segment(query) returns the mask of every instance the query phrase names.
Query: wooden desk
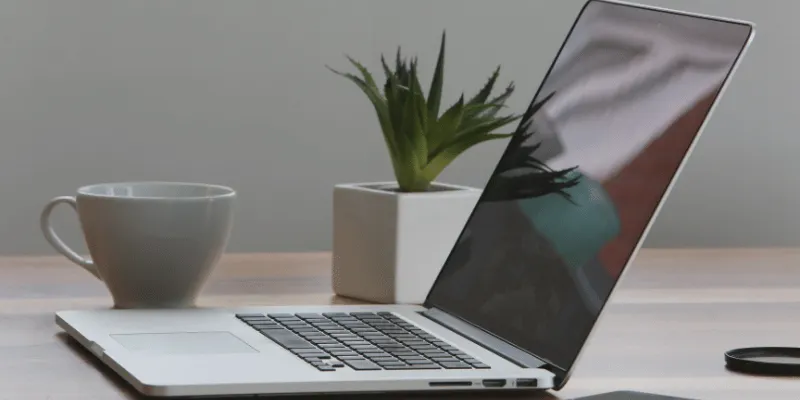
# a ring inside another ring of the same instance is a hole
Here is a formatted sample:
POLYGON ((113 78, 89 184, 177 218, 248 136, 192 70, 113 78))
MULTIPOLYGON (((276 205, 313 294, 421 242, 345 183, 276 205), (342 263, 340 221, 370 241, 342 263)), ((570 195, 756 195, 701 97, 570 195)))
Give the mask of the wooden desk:
MULTIPOLYGON (((533 398, 568 398, 622 389, 646 391, 705 399, 800 399, 800 379, 748 377, 724 370, 723 351, 730 348, 757 345, 800 345, 800 250, 645 250, 627 275, 580 361, 572 380, 563 391, 533 398)), ((133 391, 120 379, 63 334, 52 321, 56 310, 110 306, 110 301, 101 283, 60 257, 48 258, 0 258, 0 399, 104 399, 137 398, 133 391)), ((348 303, 330 294, 330 255, 324 254, 278 254, 228 255, 207 286, 200 304, 206 306, 348 303)), ((528 398, 532 396, 482 395, 468 398, 528 398)), ((392 398, 429 398, 433 396, 392 396, 392 398)))

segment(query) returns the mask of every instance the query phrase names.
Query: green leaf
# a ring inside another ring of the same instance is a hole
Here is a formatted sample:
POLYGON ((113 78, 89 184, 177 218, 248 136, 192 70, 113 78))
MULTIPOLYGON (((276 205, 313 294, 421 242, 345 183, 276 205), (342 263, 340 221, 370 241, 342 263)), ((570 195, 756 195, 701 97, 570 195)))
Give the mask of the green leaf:
POLYGON ((462 94, 457 102, 450 107, 437 121, 430 123, 430 128, 428 132, 428 144, 429 156, 437 153, 442 145, 452 139, 455 135, 461 123, 464 111, 464 96, 462 94))
POLYGON ((456 133, 456 141, 463 137, 479 136, 487 134, 521 118, 521 116, 511 115, 513 116, 509 116, 498 118, 485 118, 481 120, 481 122, 466 127, 456 133))
POLYGON ((387 101, 387 105, 390 122, 393 130, 396 141, 396 136, 400 133, 402 121, 403 103, 405 96, 398 93, 402 90, 399 86, 396 75, 391 71, 386 63, 385 59, 382 55, 381 60, 386 78, 386 82, 384 86, 384 93, 387 101))
POLYGON ((356 84, 366 95, 372 104, 376 112, 388 151, 393 160, 399 156, 397 144, 394 138, 395 134, 392 126, 388 107, 385 100, 374 86, 370 86, 367 82, 352 74, 340 72, 328 66, 328 69, 337 74, 346 78, 356 84))
POLYGON ((468 104, 478 104, 485 103, 492 91, 496 81, 498 78, 500 70, 500 66, 498 66, 488 80, 481 90, 472 98, 468 102, 468 104))
POLYGON ((492 104, 497 106, 477 114, 481 116, 495 116, 500 109, 504 107, 506 101, 513 93, 515 89, 514 83, 512 81, 506 88, 503 93, 490 100, 488 103, 492 104))
POLYGON ((485 134, 483 135, 476 135, 459 138, 450 145, 446 147, 435 156, 421 172, 422 177, 429 181, 435 180, 438 175, 461 154, 468 149, 480 143, 487 141, 507 138, 508 134, 485 134))
MULTIPOLYGON (((427 120, 426 101, 420 84, 418 78, 418 62, 416 58, 414 58, 411 63, 410 87, 413 89, 415 105, 418 114, 418 118, 424 141, 424 134, 427 130, 427 120)), ((425 161, 427 161, 427 153, 425 153, 425 161)))
POLYGON ((413 82, 417 80, 416 75, 416 67, 414 62, 412 62, 410 72, 410 80, 412 84, 404 106, 403 121, 402 120, 403 134, 407 136, 412 147, 412 152, 417 170, 426 164, 427 160, 427 143, 422 130, 418 105, 420 100, 421 94, 419 91, 419 85, 413 82))
POLYGON ((510 82, 506 88, 503 93, 490 100, 489 103, 500 105, 504 105, 506 100, 512 95, 515 89, 515 85, 514 82, 510 82))
POLYGON ((429 90, 427 108, 428 118, 432 120, 438 118, 439 110, 441 102, 442 89, 443 85, 444 75, 445 46, 446 38, 446 34, 444 31, 442 34, 439 53, 435 70, 429 90))
POLYGON ((359 71, 361 73, 366 84, 373 88, 377 90, 377 86, 370 72, 361 64, 349 56, 345 56, 359 71))

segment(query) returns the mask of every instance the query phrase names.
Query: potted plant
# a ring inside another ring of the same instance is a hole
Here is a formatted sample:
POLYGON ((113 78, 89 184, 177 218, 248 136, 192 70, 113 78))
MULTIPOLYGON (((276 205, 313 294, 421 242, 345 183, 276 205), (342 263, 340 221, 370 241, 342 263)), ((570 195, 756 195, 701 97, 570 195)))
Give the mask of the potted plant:
POLYGON ((329 69, 352 82, 365 94, 374 108, 394 172, 395 181, 343 184, 335 185, 333 199, 333 288, 336 294, 374 302, 419 304, 423 301, 480 195, 480 189, 436 182, 438 175, 461 154, 470 148, 483 142, 507 138, 512 135, 493 132, 519 119, 519 115, 501 115, 504 104, 514 91, 513 81, 498 96, 491 97, 500 69, 499 65, 480 90, 469 99, 463 96, 440 114, 443 84, 446 36, 443 32, 434 73, 426 96, 420 84, 416 57, 406 61, 399 49, 392 69, 381 55, 385 81, 380 88, 366 67, 347 56, 359 75, 329 69))

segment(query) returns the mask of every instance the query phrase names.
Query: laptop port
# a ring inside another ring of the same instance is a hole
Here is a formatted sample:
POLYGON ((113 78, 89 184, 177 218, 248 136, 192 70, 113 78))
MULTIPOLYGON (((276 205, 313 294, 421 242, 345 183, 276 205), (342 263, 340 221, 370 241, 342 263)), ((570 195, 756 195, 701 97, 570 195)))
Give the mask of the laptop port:
POLYGON ((507 384, 505 379, 484 379, 481 384, 485 387, 489 387, 494 388, 503 387, 507 384))
POLYGON ((471 386, 473 382, 469 381, 438 381, 434 382, 429 382, 430 387, 456 387, 471 386))
POLYGON ((537 379, 533 378, 524 378, 520 379, 516 379, 516 387, 537 387, 538 383, 537 379))

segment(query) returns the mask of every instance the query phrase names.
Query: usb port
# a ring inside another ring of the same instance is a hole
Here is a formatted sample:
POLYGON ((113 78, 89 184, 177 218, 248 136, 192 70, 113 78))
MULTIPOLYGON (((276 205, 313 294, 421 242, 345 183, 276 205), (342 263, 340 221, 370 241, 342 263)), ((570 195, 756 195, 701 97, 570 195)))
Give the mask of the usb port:
POLYGON ((507 384, 505 379, 484 379, 481 384, 485 387, 489 387, 494 388, 503 387, 507 384))
POLYGON ((538 383, 537 379, 533 378, 524 378, 520 379, 516 379, 516 387, 537 387, 538 383))

